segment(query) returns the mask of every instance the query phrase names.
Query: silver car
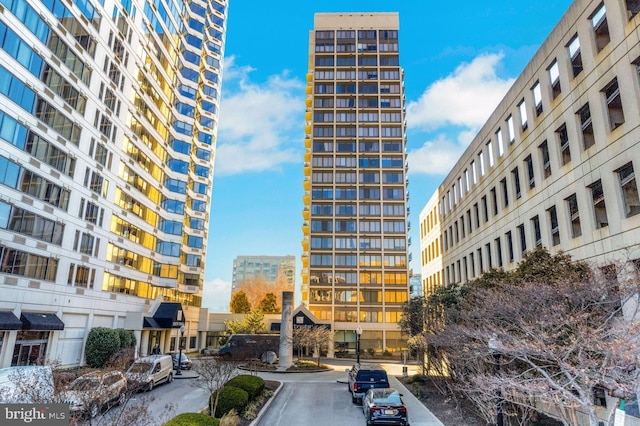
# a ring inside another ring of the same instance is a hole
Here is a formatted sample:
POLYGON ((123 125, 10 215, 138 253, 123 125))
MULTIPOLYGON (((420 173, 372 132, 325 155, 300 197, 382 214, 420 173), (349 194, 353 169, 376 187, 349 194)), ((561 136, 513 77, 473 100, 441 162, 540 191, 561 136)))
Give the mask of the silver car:
POLYGON ((127 380, 124 374, 120 371, 115 371, 98 372, 94 372, 83 375, 74 380, 62 394, 62 402, 69 404, 71 413, 81 413, 91 418, 96 417, 103 409, 107 409, 116 404, 121 404, 125 402, 127 390, 127 380))

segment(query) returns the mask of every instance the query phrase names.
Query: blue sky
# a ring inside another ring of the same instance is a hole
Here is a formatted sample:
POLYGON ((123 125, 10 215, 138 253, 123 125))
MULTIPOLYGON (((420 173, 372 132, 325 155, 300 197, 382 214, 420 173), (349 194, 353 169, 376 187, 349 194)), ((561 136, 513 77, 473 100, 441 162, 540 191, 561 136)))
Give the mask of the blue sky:
MULTIPOLYGON (((459 0, 455 3, 408 0, 383 1, 375 0, 321 0, 264 2, 255 0, 230 0, 221 102, 208 240, 203 305, 214 312, 228 312, 233 258, 242 255, 301 255, 303 177, 305 76, 307 72, 309 35, 316 12, 400 12, 400 62, 405 71, 405 90, 407 102, 410 207, 412 268, 420 273, 419 213, 436 188, 541 44, 571 4, 571 0, 531 0, 524 2, 493 0, 486 2, 459 0)), ((297 287, 300 282, 298 260, 297 287)))

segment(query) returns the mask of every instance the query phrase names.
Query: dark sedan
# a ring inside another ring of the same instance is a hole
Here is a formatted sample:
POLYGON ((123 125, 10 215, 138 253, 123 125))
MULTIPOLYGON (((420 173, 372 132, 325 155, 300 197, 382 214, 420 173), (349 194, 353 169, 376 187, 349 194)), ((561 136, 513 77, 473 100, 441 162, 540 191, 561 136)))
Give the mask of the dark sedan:
POLYGON ((401 397, 402 395, 396 390, 392 388, 379 388, 368 390, 362 401, 363 412, 366 419, 366 425, 372 425, 387 424, 407 426, 408 424, 407 409, 401 397))

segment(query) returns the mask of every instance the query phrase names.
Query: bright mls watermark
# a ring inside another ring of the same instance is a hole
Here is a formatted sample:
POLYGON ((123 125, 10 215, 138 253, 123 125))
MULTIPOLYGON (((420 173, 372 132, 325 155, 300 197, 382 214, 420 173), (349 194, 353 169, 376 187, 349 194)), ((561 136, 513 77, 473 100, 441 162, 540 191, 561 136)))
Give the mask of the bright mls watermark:
POLYGON ((69 426, 69 404, 0 404, 0 423, 4 426, 24 425, 27 424, 31 425, 54 426, 69 426))

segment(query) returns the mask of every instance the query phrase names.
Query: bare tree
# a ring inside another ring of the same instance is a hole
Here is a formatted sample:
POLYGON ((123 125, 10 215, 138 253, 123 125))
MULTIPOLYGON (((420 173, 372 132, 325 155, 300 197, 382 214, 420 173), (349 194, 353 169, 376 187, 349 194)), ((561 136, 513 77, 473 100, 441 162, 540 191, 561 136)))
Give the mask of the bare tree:
POLYGON ((219 393, 215 392, 222 387, 225 383, 237 374, 237 369, 240 363, 233 360, 227 360, 220 357, 204 357, 194 360, 193 369, 199 376, 191 382, 193 386, 199 387, 208 391, 209 395, 216 395, 214 401, 209 398, 209 406, 211 417, 216 412, 219 393))
POLYGON ((619 280, 619 274, 612 275, 601 268, 592 271, 582 263, 571 264, 566 256, 533 252, 515 272, 489 275, 460 289, 457 296, 445 308, 445 325, 426 334, 426 340, 437 348, 457 388, 474 401, 487 420, 494 419, 499 407, 510 417, 523 423, 536 411, 543 411, 570 424, 598 425, 600 406, 605 404, 604 393, 629 396, 634 395, 640 378, 640 369, 636 367, 640 356, 640 323, 624 320, 622 313, 623 302, 630 298, 629 294, 637 294, 637 279, 619 280))
POLYGON ((327 348, 329 340, 333 338, 331 330, 323 326, 298 326, 293 328, 293 334, 292 338, 294 345, 301 349, 308 347, 312 348, 317 359, 317 365, 320 366, 320 359, 322 351, 327 348))

